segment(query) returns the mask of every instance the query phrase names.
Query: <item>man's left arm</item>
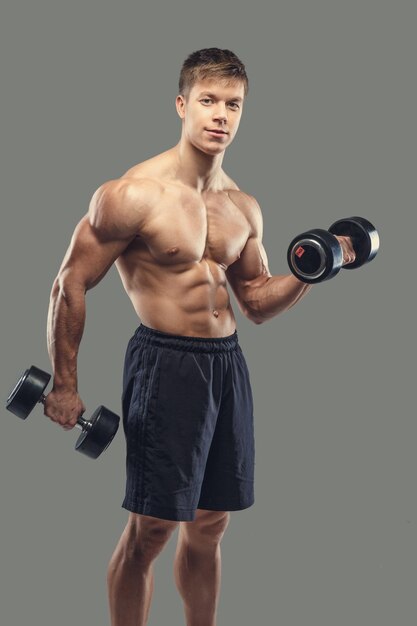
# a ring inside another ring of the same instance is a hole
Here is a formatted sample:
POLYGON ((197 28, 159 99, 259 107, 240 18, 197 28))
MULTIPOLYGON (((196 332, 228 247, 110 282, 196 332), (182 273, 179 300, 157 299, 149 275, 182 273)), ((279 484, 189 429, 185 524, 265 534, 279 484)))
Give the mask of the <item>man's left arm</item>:
POLYGON ((269 270, 267 254, 262 243, 263 229, 262 212, 255 198, 251 196, 247 196, 251 200, 247 215, 251 225, 251 233, 239 258, 226 271, 227 280, 231 286, 243 314, 256 324, 260 324, 291 308, 309 292, 313 285, 304 283, 297 279, 293 274, 272 276, 269 270))

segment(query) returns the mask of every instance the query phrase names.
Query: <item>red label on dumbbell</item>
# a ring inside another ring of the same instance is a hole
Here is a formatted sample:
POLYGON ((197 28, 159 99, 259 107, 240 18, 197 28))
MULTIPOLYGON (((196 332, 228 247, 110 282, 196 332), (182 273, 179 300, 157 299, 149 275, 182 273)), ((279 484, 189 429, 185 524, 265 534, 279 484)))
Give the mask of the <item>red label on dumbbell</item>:
POLYGON ((295 255, 300 258, 301 258, 304 253, 305 253, 305 249, 301 246, 299 246, 295 252, 295 255))

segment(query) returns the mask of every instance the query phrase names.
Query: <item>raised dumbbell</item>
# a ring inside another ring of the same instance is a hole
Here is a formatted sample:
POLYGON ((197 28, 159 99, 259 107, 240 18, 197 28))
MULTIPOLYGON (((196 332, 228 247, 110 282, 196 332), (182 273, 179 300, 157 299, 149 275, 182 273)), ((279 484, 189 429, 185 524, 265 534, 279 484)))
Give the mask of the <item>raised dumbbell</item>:
POLYGON ((295 237, 290 244, 287 253, 287 259, 291 272, 300 280, 307 283, 316 283, 328 280, 336 275, 342 269, 355 269, 371 261, 377 254, 379 247, 379 235, 374 226, 366 219, 359 217, 352 217, 336 221, 328 230, 313 229, 295 237), (341 245, 336 236, 346 236, 351 238, 356 257, 355 261, 343 266, 343 253, 341 245))
MULTIPOLYGON (((118 430, 120 417, 102 405, 95 410, 90 420, 84 420, 82 416, 78 416, 76 427, 81 429, 82 431, 75 444, 75 449, 95 460, 110 444, 118 430)), ((44 403, 45 399, 44 391, 50 380, 51 375, 35 366, 30 366, 23 374, 7 399, 6 408, 22 419, 26 419, 38 402, 44 403)))

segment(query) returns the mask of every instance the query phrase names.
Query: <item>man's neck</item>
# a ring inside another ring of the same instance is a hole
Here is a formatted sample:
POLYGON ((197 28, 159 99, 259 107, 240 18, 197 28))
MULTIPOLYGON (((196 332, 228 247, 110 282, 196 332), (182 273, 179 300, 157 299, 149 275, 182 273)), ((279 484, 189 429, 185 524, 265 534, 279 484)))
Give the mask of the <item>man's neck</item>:
POLYGON ((181 140, 173 149, 175 158, 176 178, 185 184, 194 188, 200 193, 207 191, 216 191, 222 188, 223 174, 221 166, 223 161, 224 153, 213 155, 209 155, 199 150, 188 142, 181 140))

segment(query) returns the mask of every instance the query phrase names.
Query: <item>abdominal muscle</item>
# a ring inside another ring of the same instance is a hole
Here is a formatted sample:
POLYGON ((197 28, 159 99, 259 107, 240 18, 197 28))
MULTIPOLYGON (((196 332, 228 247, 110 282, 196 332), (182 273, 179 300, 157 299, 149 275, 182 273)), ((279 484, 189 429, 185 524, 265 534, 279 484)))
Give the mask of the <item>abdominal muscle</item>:
POLYGON ((235 332, 236 322, 226 285, 225 268, 207 257, 191 263, 169 263, 159 264, 145 247, 138 244, 129 249, 115 262, 127 293, 140 320, 146 326, 164 332, 177 335, 211 338, 229 336, 235 332))

